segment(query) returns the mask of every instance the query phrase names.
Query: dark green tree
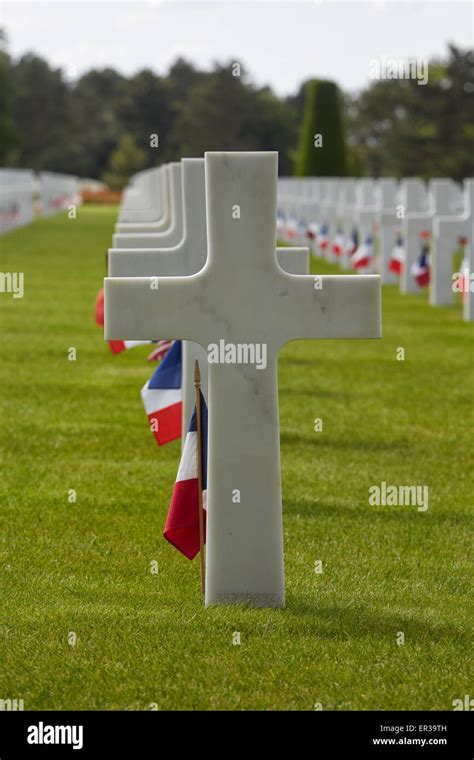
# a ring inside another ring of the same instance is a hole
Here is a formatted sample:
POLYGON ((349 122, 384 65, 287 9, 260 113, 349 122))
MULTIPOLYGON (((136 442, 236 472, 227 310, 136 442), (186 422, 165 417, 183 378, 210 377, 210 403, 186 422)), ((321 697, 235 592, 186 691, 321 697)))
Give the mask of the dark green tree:
POLYGON ((175 128, 175 143, 178 156, 199 156, 208 150, 278 150, 280 155, 280 172, 284 174, 291 170, 291 151, 296 135, 295 117, 291 107, 276 97, 269 88, 257 89, 247 82, 245 72, 241 71, 239 76, 234 76, 231 62, 226 65, 216 65, 215 70, 203 78, 191 89, 179 112, 175 128))
POLYGON ((347 170, 341 99, 337 86, 333 82, 321 80, 310 80, 305 87, 306 99, 294 174, 298 176, 345 176, 347 170))
POLYGON ((137 144, 146 156, 146 166, 153 166, 167 160, 171 160, 169 148, 169 137, 173 122, 173 116, 170 105, 169 83, 167 79, 158 76, 150 70, 142 70, 130 79, 126 85, 126 97, 124 103, 119 112, 120 119, 126 132, 134 135, 137 144), (156 138, 159 143, 156 147, 156 138))
POLYGON ((102 70, 92 70, 83 75, 72 88, 72 97, 71 116, 73 124, 74 144, 76 148, 81 169, 78 173, 95 178, 100 177, 107 167, 112 151, 117 145, 121 136, 127 131, 124 114, 128 104, 128 80, 110 67, 102 70))
POLYGON ((10 60, 6 48, 6 35, 0 28, 0 165, 8 165, 14 154, 15 150, 19 144, 16 127, 13 119, 12 98, 10 68, 10 60))
POLYGON ((70 92, 63 78, 60 70, 51 69, 45 61, 33 55, 26 55, 10 68, 13 97, 13 114, 19 137, 19 150, 15 163, 20 166, 37 170, 44 169, 63 172, 71 171, 72 157, 74 153, 74 138, 73 125, 70 118, 70 92))

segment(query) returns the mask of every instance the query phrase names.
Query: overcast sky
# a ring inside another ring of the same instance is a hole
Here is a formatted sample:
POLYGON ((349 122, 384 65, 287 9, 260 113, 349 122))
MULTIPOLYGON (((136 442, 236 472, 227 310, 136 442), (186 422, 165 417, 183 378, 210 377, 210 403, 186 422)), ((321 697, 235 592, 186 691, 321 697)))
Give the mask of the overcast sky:
POLYGON ((1 23, 8 33, 10 54, 16 57, 28 51, 35 52, 56 66, 68 69, 73 77, 93 67, 111 66, 128 75, 146 67, 164 74, 177 56, 183 56, 201 68, 209 68, 213 61, 234 60, 245 64, 256 84, 270 84, 279 95, 295 92, 302 80, 311 77, 323 77, 335 80, 346 90, 355 90, 368 83, 369 60, 381 58, 428 57, 445 54, 448 41, 463 47, 473 47, 474 4, 469 0, 432 0, 426 3, 416 0, 389 2, 318 0, 275 2, 268 0, 238 0, 234 2, 191 0, 153 0, 120 2, 116 0, 28 0, 4 1, 1 7, 1 23))

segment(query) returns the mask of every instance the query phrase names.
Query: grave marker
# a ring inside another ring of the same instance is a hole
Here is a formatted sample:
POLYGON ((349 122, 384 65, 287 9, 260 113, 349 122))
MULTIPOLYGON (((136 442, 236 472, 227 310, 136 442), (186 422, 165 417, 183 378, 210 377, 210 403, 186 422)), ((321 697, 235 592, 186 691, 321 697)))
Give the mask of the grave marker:
MULTIPOLYGON (((354 225, 358 233, 358 239, 359 251, 363 245, 367 245, 368 249, 371 245, 367 242, 371 239, 373 249, 374 229, 374 225, 376 212, 375 199, 375 180, 367 178, 358 180, 356 188, 356 203, 354 209, 354 225)), ((375 271, 375 256, 373 256, 367 265, 361 268, 366 272, 375 271)))
POLYGON ((159 185, 156 179, 156 169, 148 169, 134 175, 131 185, 125 189, 119 216, 119 222, 123 223, 130 222, 152 222, 157 220, 158 209, 160 204, 159 191, 159 185))
MULTIPOLYGON (((117 233, 150 232, 158 232, 163 231, 170 226, 170 216, 171 212, 170 207, 171 202, 170 197, 170 171, 168 164, 153 170, 154 176, 153 181, 157 184, 155 201, 152 194, 149 200, 151 206, 154 204, 154 209, 155 217, 153 221, 135 221, 117 222, 115 230, 117 233)), ((125 197, 123 202, 126 206, 128 188, 124 194, 125 197)), ((133 210, 129 210, 129 218, 133 218, 133 210)))
POLYGON ((354 212, 356 201, 356 193, 357 179, 349 178, 340 181, 337 209, 337 224, 342 233, 344 241, 344 246, 339 258, 341 268, 346 270, 351 268, 349 248, 349 243, 354 227, 354 212))
POLYGON ((407 213, 402 225, 405 253, 405 259, 400 278, 400 288, 402 293, 414 293, 419 292, 419 287, 412 275, 412 267, 420 255, 420 236, 422 232, 432 233, 433 227, 433 221, 436 216, 442 214, 453 214, 453 202, 456 202, 456 188, 453 181, 449 179, 435 179, 428 182, 428 207, 426 211, 421 212, 407 213))
POLYGON ((398 221, 396 215, 398 184, 396 180, 391 178, 384 178, 377 181, 375 192, 375 203, 376 207, 375 222, 377 226, 378 239, 379 243, 378 270, 382 278, 382 282, 386 284, 395 284, 398 278, 395 273, 390 270, 389 266, 392 253, 396 243, 398 221))
POLYGON ((322 201, 320 207, 321 221, 321 225, 327 225, 328 231, 328 237, 327 246, 322 253, 324 257, 328 262, 337 263, 339 258, 332 252, 332 242, 335 238, 336 232, 338 187, 341 180, 334 178, 321 178, 322 192, 322 201))
MULTIPOLYGON (((453 255, 458 246, 458 237, 463 236, 467 239, 466 250, 470 274, 474 271, 473 265, 474 207, 474 179, 465 179, 463 189, 463 212, 457 215, 445 216, 436 216, 433 221, 432 266, 430 290, 430 304, 434 306, 454 304, 455 300, 452 277, 453 271, 453 255)), ((469 292, 465 294, 463 311, 464 319, 471 322, 474 317, 472 313, 474 300, 469 292)))
POLYGON ((160 278, 158 289, 151 289, 150 278, 106 278, 105 283, 105 331, 107 339, 150 339, 158 333, 171 337, 193 341, 209 348, 208 359, 221 358, 226 363, 209 363, 209 428, 206 605, 243 602, 257 606, 275 607, 284 605, 282 515, 280 473, 277 365, 278 350, 290 340, 316 338, 380 338, 380 277, 355 275, 322 276, 318 279, 322 287, 315 287, 315 277, 286 274, 277 264, 275 252, 277 153, 206 153, 206 189, 209 255, 205 267, 193 276, 160 278), (237 205, 240 209, 240 219, 232 217, 237 205), (249 362, 232 363, 246 357, 249 362), (238 491, 240 503, 232 499, 238 491))
POLYGON ((169 174, 170 196, 170 209, 169 226, 158 231, 148 232, 143 231, 123 232, 115 233, 113 237, 113 249, 138 248, 156 245, 156 247, 177 245, 180 241, 183 235, 183 205, 182 182, 182 174, 181 163, 177 162, 172 162, 168 170, 169 174))

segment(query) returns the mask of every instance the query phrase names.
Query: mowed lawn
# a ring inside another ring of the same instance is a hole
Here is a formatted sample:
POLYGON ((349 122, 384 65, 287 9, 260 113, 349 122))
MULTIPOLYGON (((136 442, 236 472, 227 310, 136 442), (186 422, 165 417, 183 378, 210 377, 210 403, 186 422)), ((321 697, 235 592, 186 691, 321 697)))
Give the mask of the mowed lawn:
MULTIPOLYGON (((1 270, 25 272, 25 295, 21 301, 1 293, 1 431, 4 454, 1 479, 3 620, 0 698, 24 699, 25 709, 313 709, 318 702, 324 710, 387 709, 452 709, 452 701, 470 693, 469 551, 472 543, 473 326, 462 322, 461 307, 430 309, 426 295, 401 297, 395 287, 383 289, 383 340, 293 342, 280 355, 280 403, 287 609, 204 608, 200 594, 198 561, 188 562, 161 535, 180 456, 180 442, 158 448, 148 428, 139 393, 154 366, 146 362, 147 346, 113 357, 94 322, 94 299, 101 284, 116 213, 114 208, 83 207, 74 221, 62 215, 1 237, 1 270), (429 508, 423 513, 414 506, 369 506, 369 487, 381 483, 429 486, 429 508), (323 432, 314 432, 314 418, 323 419, 323 432), (67 360, 70 346, 77 350, 77 361, 67 360), (405 362, 395 358, 398 347, 405 348, 405 362), (67 500, 70 489, 77 491, 76 504, 67 500), (321 561, 323 573, 315 573, 315 562, 321 561), (240 645, 233 645, 235 631, 240 633, 240 645)), ((338 271, 318 262, 318 272, 338 271)))

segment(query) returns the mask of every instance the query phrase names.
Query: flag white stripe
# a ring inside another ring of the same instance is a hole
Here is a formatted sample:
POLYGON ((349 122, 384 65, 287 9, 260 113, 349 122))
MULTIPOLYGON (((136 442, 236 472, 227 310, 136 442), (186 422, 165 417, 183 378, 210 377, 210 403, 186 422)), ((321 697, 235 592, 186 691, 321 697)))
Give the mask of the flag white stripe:
POLYGON ((181 389, 149 389, 149 383, 147 382, 141 390, 141 395, 147 415, 151 414, 165 408, 182 401, 182 394, 181 389))
POLYGON ((177 476, 176 482, 197 478, 197 431, 187 433, 177 476))
POLYGON ((151 343, 151 341, 149 340, 134 341, 132 340, 125 340, 124 343, 126 349, 128 349, 142 345, 146 345, 151 343))

